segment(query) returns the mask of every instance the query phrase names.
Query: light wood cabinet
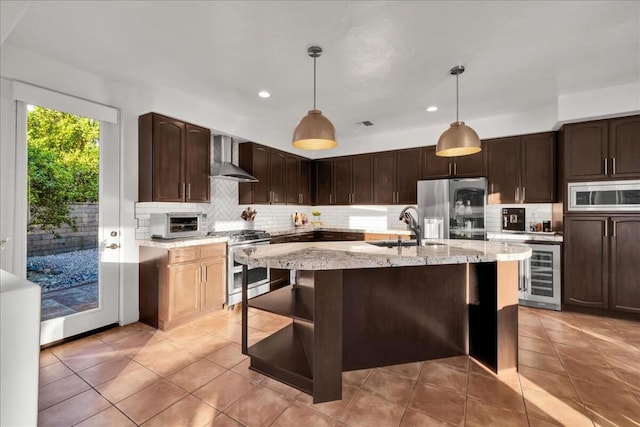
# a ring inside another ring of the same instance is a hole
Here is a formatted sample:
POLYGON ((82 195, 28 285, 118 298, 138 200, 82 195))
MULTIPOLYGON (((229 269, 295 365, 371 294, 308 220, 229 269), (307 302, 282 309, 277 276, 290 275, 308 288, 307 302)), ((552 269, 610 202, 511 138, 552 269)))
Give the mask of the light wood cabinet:
POLYGON ((139 286, 140 320, 160 329, 167 329, 182 324, 210 311, 222 309, 225 297, 226 279, 226 243, 169 249, 141 246, 140 251, 139 286))

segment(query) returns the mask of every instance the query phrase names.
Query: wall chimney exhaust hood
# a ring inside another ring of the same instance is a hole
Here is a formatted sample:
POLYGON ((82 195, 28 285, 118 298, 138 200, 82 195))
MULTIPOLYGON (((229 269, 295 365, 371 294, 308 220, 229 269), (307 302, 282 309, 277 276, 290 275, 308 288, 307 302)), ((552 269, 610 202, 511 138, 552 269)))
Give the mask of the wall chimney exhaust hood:
POLYGON ((233 153, 234 141, 230 136, 222 135, 213 136, 213 163, 211 169, 212 177, 215 178, 231 180, 238 182, 259 182, 256 178, 233 163, 233 153))

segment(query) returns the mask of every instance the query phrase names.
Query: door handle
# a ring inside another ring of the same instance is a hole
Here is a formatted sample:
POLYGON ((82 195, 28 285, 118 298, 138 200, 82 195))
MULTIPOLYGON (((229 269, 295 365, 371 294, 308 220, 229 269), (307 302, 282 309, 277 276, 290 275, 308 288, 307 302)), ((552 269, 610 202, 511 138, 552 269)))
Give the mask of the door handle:
POLYGON ((107 245, 106 244, 105 248, 114 250, 120 248, 120 245, 115 243, 111 243, 113 244, 107 245))
POLYGON ((4 245, 10 241, 11 239, 12 238, 8 238, 4 239, 1 239, 0 242, 0 249, 3 250, 4 250, 4 245))

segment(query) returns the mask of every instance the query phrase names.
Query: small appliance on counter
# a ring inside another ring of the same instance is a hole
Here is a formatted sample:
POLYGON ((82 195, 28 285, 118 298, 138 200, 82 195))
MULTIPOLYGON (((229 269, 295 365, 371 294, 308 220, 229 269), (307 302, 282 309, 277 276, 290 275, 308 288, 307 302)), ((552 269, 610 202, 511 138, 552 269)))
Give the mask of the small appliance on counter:
POLYGON ((503 232, 507 232, 524 233, 526 228, 525 223, 525 208, 502 208, 502 217, 501 228, 503 232))
POLYGON ((157 239, 173 239, 204 236, 207 234, 206 226, 207 220, 207 215, 203 213, 154 213, 150 215, 150 233, 152 238, 157 239))

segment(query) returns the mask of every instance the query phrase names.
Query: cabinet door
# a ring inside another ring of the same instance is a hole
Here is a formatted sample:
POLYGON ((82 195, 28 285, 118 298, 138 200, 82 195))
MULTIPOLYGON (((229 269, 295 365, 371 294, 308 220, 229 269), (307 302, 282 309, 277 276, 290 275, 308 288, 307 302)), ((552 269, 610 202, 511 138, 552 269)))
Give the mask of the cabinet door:
POLYGON ((521 192, 520 199, 527 203, 542 202, 555 202, 556 177, 555 173, 556 169, 555 164, 555 133, 543 133, 545 134, 528 135, 522 137, 521 170, 521 192))
POLYGON ((374 153, 374 204, 390 205, 395 203, 395 177, 396 173, 395 169, 396 165, 395 156, 395 152, 380 152, 374 153))
POLYGON ((203 276, 201 290, 201 310, 206 311, 222 309, 224 303, 225 297, 226 267, 226 259, 223 257, 202 261, 201 267, 203 276))
POLYGON ((520 137, 505 138, 495 139, 487 141, 487 152, 488 200, 488 204, 503 204, 519 202, 520 198, 515 196, 520 196, 520 137))
POLYGON ((272 195, 271 200, 271 204, 284 204, 285 200, 285 188, 286 166, 286 156, 283 152, 272 150, 270 154, 270 182, 271 186, 270 190, 272 195))
POLYGON ((640 177, 640 115, 617 119, 609 121, 610 138, 609 141, 609 156, 611 160, 610 175, 615 178, 636 178, 640 177))
POLYGON ((316 205, 328 205, 332 203, 333 199, 333 160, 320 160, 316 162, 316 205))
POLYGON ((352 158, 350 157, 345 157, 335 158, 333 161, 333 185, 334 189, 333 204, 342 205, 346 205, 350 204, 351 200, 352 166, 352 158))
POLYGON ((609 252, 608 223, 608 217, 571 217, 565 216, 564 223, 565 230, 564 239, 564 267, 563 271, 564 281, 563 303, 566 304, 597 308, 608 308, 608 256, 609 252))
POLYGON ((179 121, 154 114, 153 119, 153 201, 162 202, 184 202, 184 189, 185 189, 183 160, 184 156, 185 123, 179 121))
POLYGON ((240 203, 249 203, 268 204, 270 201, 270 184, 269 152, 266 148, 252 143, 244 143, 240 145, 240 167, 246 170, 254 176, 259 181, 254 183, 239 183, 239 199, 240 203))
POLYGON ((357 155, 352 157, 352 196, 351 203, 353 204, 368 205, 373 204, 373 154, 364 154, 362 155, 357 155))
POLYGON ((301 193, 300 203, 304 205, 311 205, 311 161, 307 160, 300 160, 300 195, 301 193))
POLYGON ((210 182, 211 168, 210 164, 211 154, 211 137, 210 130, 193 125, 187 124, 186 129, 185 158, 185 173, 186 189, 185 202, 210 202, 210 182))
POLYGON ((614 310, 636 313, 640 313, 640 217, 611 217, 612 228, 611 237, 611 289, 610 308, 614 310))
POLYGON ((421 148, 421 179, 430 179, 449 178, 452 174, 452 162, 450 157, 444 157, 436 156, 435 152, 436 146, 430 146, 421 148))
POLYGON ((563 130, 564 138, 564 171, 566 180, 605 179, 608 174, 607 150, 608 144, 608 126, 606 121, 599 121, 595 122, 591 122, 572 124, 564 126, 563 130))
POLYGON ((456 177, 482 177, 486 176, 486 155, 487 151, 486 142, 482 141, 482 151, 475 154, 453 158, 453 175, 456 177))
POLYGON ((415 149, 399 150, 396 153, 396 204, 417 204, 417 183, 420 171, 420 148, 415 149))
POLYGON ((200 311, 200 262, 177 265, 169 265, 169 318, 169 322, 191 315, 200 311))
POLYGON ((286 160, 286 195, 285 200, 286 204, 300 204, 300 160, 296 157, 287 155, 286 160))

